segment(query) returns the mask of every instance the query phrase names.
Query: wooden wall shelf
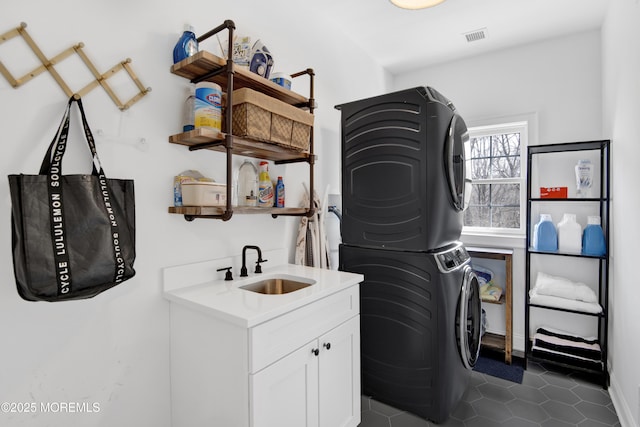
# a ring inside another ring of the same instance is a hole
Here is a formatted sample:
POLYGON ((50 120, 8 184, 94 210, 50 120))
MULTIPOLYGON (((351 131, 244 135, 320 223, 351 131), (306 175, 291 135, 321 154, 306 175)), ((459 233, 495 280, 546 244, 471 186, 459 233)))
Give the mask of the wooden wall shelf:
POLYGON ((316 211, 311 201, 306 208, 285 208, 239 207, 232 206, 232 156, 236 155, 273 161, 277 164, 304 162, 309 164, 309 193, 312 201, 314 190, 314 166, 316 157, 314 153, 314 132, 311 126, 309 137, 309 151, 300 151, 293 147, 233 135, 233 92, 238 89, 248 88, 301 109, 307 109, 312 115, 315 107, 314 92, 314 71, 310 68, 291 75, 292 78, 309 75, 309 99, 248 70, 235 66, 231 58, 234 37, 235 23, 227 19, 222 24, 196 39, 200 42, 224 30, 228 30, 228 59, 221 58, 207 51, 201 51, 171 66, 170 72, 187 79, 192 83, 206 81, 215 83, 221 86, 226 94, 226 105, 223 117, 225 133, 210 129, 200 128, 170 136, 170 143, 186 146, 192 151, 204 149, 226 153, 226 205, 222 207, 204 207, 196 206, 176 207, 172 206, 167 209, 169 213, 181 214, 190 221, 196 218, 203 218, 229 220, 234 213, 251 214, 271 214, 274 218, 280 215, 287 216, 303 216, 312 217, 316 211))
MULTIPOLYGON (((312 155, 305 152, 297 151, 270 143, 263 142, 251 139, 234 136, 232 152, 235 155, 239 155, 267 160, 279 161, 284 162, 309 161, 312 155)), ((227 152, 224 143, 226 134, 205 128, 198 128, 193 130, 170 136, 168 141, 171 143, 188 146, 190 150, 207 149, 222 152, 227 152)))
MULTIPOLYGON (((223 88, 227 88, 228 82, 228 77, 224 71, 226 71, 227 60, 219 57, 207 51, 201 51, 196 54, 181 61, 173 65, 170 70, 173 74, 186 78, 193 83, 203 81, 207 81, 217 83, 223 88)), ((235 66, 233 68, 233 90, 244 88, 250 88, 287 103, 291 105, 300 106, 308 106, 310 100, 303 96, 285 88, 246 69, 235 66)))
MULTIPOLYGON (((233 207, 233 213, 252 214, 262 214, 283 215, 306 215, 308 210, 307 208, 275 208, 253 207, 233 207)), ((180 214, 190 216, 213 216, 222 215, 225 210, 225 206, 216 207, 194 206, 184 206, 180 207, 168 207, 169 214, 170 213, 180 214)))

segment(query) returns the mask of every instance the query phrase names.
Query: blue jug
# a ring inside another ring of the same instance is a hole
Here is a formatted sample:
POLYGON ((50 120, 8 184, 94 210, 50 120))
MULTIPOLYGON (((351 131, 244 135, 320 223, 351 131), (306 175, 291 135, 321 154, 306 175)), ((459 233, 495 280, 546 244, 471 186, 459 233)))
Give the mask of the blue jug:
POLYGON ((534 226, 533 247, 534 249, 540 251, 545 251, 556 252, 558 249, 558 237, 556 228, 551 219, 551 215, 547 214, 540 214, 540 221, 534 226))
POLYGON ((585 255, 598 256, 602 256, 606 254, 606 244, 603 231, 601 225, 600 216, 588 216, 588 223, 583 233, 582 244, 582 253, 585 255))

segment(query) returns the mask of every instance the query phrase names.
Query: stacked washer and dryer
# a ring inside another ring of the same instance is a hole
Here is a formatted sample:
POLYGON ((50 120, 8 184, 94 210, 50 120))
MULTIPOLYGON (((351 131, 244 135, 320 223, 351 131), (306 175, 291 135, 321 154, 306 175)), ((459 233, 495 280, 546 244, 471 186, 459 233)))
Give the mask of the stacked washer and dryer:
POLYGON ((342 133, 342 242, 340 248, 340 270, 365 274, 360 288, 362 393, 379 401, 436 422, 445 421, 465 392, 480 346, 481 311, 478 281, 470 266, 470 256, 459 241, 463 222, 463 213, 471 192, 468 171, 469 140, 466 125, 449 100, 429 86, 410 89, 340 105, 342 133))

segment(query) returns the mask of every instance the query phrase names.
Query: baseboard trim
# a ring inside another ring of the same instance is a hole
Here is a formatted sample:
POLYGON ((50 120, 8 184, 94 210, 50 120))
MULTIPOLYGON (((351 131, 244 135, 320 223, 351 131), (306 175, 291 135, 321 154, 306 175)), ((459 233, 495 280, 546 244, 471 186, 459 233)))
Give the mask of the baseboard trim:
POLYGON ((610 379, 609 394, 614 407, 618 416, 621 427, 639 427, 634 418, 630 407, 621 391, 619 384, 616 379, 615 372, 610 372, 610 379))

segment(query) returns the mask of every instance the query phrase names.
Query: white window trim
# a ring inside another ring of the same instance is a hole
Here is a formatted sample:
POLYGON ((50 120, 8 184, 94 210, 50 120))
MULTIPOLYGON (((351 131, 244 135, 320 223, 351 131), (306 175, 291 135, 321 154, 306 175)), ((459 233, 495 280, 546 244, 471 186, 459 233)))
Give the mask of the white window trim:
MULTIPOLYGON (((538 122, 537 113, 526 113, 524 114, 514 115, 472 120, 465 121, 471 135, 472 131, 474 136, 490 135, 503 132, 508 133, 515 129, 520 130, 524 125, 526 129, 525 134, 521 134, 521 144, 520 148, 521 158, 521 178, 505 179, 500 180, 501 183, 519 183, 521 186, 520 199, 521 214, 520 229, 514 229, 479 227, 475 227, 463 226, 462 235, 469 238, 478 237, 487 237, 489 236, 522 239, 526 237, 526 197, 527 155, 527 147, 530 145, 537 145, 538 135, 538 122)), ((478 183, 489 182, 494 183, 497 181, 491 180, 477 180, 473 183, 478 183)))

